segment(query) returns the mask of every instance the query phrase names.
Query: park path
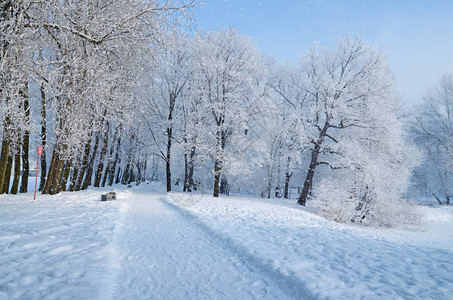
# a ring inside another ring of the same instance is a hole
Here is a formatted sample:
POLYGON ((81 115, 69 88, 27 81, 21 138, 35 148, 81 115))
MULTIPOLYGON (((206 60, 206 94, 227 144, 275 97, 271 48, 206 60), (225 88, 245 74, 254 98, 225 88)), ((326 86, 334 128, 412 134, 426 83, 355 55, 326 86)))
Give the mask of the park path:
POLYGON ((285 299, 289 296, 264 273, 224 246, 208 233, 198 226, 189 218, 166 202, 164 193, 135 190, 132 194, 130 199, 121 209, 119 226, 116 230, 111 253, 111 273, 108 279, 111 283, 104 295, 106 299, 261 299, 285 299))

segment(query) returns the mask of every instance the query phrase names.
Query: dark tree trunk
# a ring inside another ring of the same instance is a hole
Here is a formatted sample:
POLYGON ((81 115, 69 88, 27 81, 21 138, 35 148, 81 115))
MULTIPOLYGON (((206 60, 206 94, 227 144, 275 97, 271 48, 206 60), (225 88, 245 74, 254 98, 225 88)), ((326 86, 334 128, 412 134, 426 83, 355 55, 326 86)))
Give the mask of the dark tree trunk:
POLYGON ((79 167, 73 167, 73 171, 71 175, 70 184, 68 191, 74 191, 78 175, 79 171, 79 167))
POLYGON ((51 186, 55 173, 56 167, 58 161, 58 157, 57 150, 56 147, 53 151, 52 157, 49 169, 47 176, 45 185, 43 190, 42 191, 43 194, 48 194, 50 190, 51 186))
POLYGON ((220 193, 225 195, 229 196, 229 187, 227 177, 226 179, 223 175, 220 182, 220 193))
POLYGON ((6 193, 6 195, 9 191, 9 187, 11 178, 12 167, 13 161, 13 157, 10 155, 8 155, 6 168, 5 175, 5 179, 3 185, 2 193, 6 193))
POLYGON ((166 182, 167 192, 170 192, 171 190, 171 175, 170 160, 170 154, 171 153, 167 152, 167 158, 165 162, 166 162, 166 182))
POLYGON ((169 102, 168 126, 167 127, 167 149, 165 162, 166 164, 166 180, 167 192, 171 192, 171 150, 172 143, 173 125, 172 126, 173 119, 173 112, 176 100, 176 96, 177 94, 170 93, 169 102))
POLYGON ((301 193, 298 198, 298 204, 305 206, 308 197, 311 191, 315 170, 318 164, 318 157, 320 153, 321 146, 325 138, 327 133, 327 129, 329 128, 329 123, 330 122, 326 121, 323 128, 320 132, 317 140, 314 147, 311 152, 311 161, 307 173, 301 193))
POLYGON ((69 161, 67 161, 64 167, 64 169, 61 180, 60 181, 60 191, 66 191, 67 183, 70 174, 71 166, 72 168, 72 163, 69 161))
POLYGON ((214 179, 214 191, 213 196, 215 197, 219 197, 220 187, 220 179, 222 168, 222 164, 220 160, 216 159, 215 161, 214 170, 215 174, 214 179))
MULTIPOLYGON (((101 185, 101 187, 104 187, 107 181, 107 179, 108 177, 110 181, 111 173, 112 175, 113 161, 113 155, 115 148, 116 141, 118 137, 119 128, 117 127, 115 130, 115 132, 111 144, 109 152, 108 161, 107 165, 104 171, 104 174, 103 179, 101 185)), ((114 169, 113 172, 114 174, 114 169)), ((113 179, 112 182, 113 184, 113 179)))
MULTIPOLYGON (((8 158, 10 149, 10 142, 7 138, 6 126, 4 126, 3 129, 3 133, 2 144, 0 162, 0 191, 3 187, 3 184, 5 180, 5 176, 8 162, 8 158)), ((7 117, 6 120, 5 124, 7 125, 9 124, 9 120, 7 117)))
POLYGON ((98 148, 100 137, 99 139, 99 134, 96 134, 94 148, 87 167, 86 174, 85 178, 84 179, 83 184, 81 189, 84 190, 88 188, 91 184, 93 169, 96 156, 98 148))
POLYGON ((121 169, 122 168, 118 167, 118 171, 117 168, 117 164, 118 166, 121 162, 120 154, 121 146, 121 126, 117 142, 116 149, 115 157, 111 171, 109 181, 109 186, 112 186, 114 180, 115 177, 115 179, 115 184, 118 184, 120 181, 120 177, 121 169), (116 171, 117 169, 116 179, 115 176, 115 171, 116 171))
POLYGON ((46 106, 45 93, 43 84, 42 83, 40 88, 41 96, 41 142, 43 149, 41 157, 41 171, 40 182, 39 191, 42 191, 44 188, 46 176, 46 122, 46 106))
MULTIPOLYGON (((22 147, 22 176, 20 188, 20 193, 26 193, 28 189, 28 185, 29 163, 29 142, 30 134, 28 130, 25 130, 23 138, 22 147)), ((28 86, 26 86, 24 91, 22 92, 24 100, 24 107, 26 122, 29 123, 30 113, 29 107, 28 90, 27 92, 28 86)))
POLYGON ((76 183, 74 187, 74 191, 80 191, 84 177, 86 169, 88 164, 91 146, 91 134, 90 137, 84 147, 82 163, 80 169, 79 167, 79 172, 78 177, 76 183))
POLYGON ((195 190, 197 190, 197 188, 195 185, 194 178, 193 180, 194 173, 195 161, 194 163, 195 155, 195 147, 192 147, 189 158, 189 179, 188 178, 189 182, 190 191, 195 190))
POLYGON ((285 178, 284 193, 284 198, 287 199, 289 198, 289 186, 291 185, 289 185, 291 177, 292 177, 292 173, 286 172, 285 178))
POLYGON ((11 194, 17 194, 18 192, 20 178, 21 164, 21 158, 20 151, 17 151, 14 156, 14 173, 13 182, 11 190, 11 194))
POLYGON ((95 176, 94 187, 99 187, 101 182, 102 172, 104 168, 104 162, 107 151, 108 143, 109 122, 106 122, 106 127, 104 132, 103 141, 103 145, 101 150, 99 162, 95 176))
POLYGON ((51 186, 49 190, 49 194, 52 195, 56 194, 60 192, 60 181, 62 176, 65 163, 65 160, 61 159, 59 159, 56 164, 54 175, 53 177, 51 186))
POLYGON ((190 192, 189 180, 188 167, 188 158, 187 151, 185 151, 184 154, 184 179, 183 192, 190 192))

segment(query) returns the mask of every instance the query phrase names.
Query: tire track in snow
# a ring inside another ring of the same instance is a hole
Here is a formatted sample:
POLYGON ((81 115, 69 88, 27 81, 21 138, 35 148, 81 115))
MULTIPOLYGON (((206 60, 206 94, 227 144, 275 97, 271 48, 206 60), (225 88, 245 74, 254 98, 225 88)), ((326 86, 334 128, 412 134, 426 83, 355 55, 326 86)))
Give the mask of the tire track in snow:
POLYGON ((198 226, 194 226, 194 222, 162 199, 162 195, 136 192, 132 196, 127 210, 124 214, 124 221, 116 239, 116 250, 110 254, 119 254, 118 261, 112 260, 117 266, 113 266, 111 280, 115 281, 105 295, 109 298, 118 299, 226 299, 280 299, 289 297, 287 293, 281 289, 267 273, 246 263, 244 258, 234 252, 198 226))
MULTIPOLYGON (((192 213, 174 204, 170 201, 162 199, 162 201, 168 206, 177 211, 187 219, 217 240, 219 244, 226 249, 238 254, 241 258, 242 262, 247 265, 252 269, 262 274, 267 274, 268 278, 272 279, 279 287, 280 289, 284 290, 295 299, 304 299, 306 300, 319 298, 308 289, 305 283, 292 273, 274 266, 273 261, 267 261, 258 257, 242 246, 238 244, 232 239, 220 235, 192 213)), ((267 234, 264 231, 263 234, 267 234)))

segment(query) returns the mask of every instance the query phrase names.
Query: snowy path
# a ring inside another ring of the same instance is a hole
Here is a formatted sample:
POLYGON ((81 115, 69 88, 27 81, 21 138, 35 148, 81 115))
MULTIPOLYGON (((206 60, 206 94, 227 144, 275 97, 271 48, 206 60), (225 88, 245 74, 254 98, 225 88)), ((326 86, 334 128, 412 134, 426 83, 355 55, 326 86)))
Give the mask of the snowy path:
POLYGON ((113 259, 112 265, 117 272, 112 279, 113 285, 105 294, 108 299, 135 299, 139 298, 164 299, 231 299, 233 293, 235 299, 280 299, 288 297, 273 281, 248 264, 239 256, 224 248, 215 239, 161 199, 162 195, 156 194, 134 192, 129 203, 123 210, 121 219, 123 224, 118 230, 117 236, 114 240, 115 248, 112 254, 120 257, 113 259))

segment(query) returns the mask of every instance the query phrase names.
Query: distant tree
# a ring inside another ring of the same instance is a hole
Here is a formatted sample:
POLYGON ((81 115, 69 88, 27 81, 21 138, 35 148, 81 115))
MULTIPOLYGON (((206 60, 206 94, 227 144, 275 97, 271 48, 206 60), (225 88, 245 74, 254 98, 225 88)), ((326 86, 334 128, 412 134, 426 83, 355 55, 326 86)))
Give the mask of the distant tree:
POLYGON ((453 161, 451 158, 453 154, 453 78, 451 74, 445 74, 441 78, 436 86, 429 90, 424 98, 424 102, 420 108, 418 113, 413 122, 413 132, 414 138, 418 146, 425 151, 425 161, 416 171, 414 177, 418 186, 426 193, 434 196, 437 201, 441 204, 450 204, 450 198, 453 194, 452 184, 453 182, 453 161))

